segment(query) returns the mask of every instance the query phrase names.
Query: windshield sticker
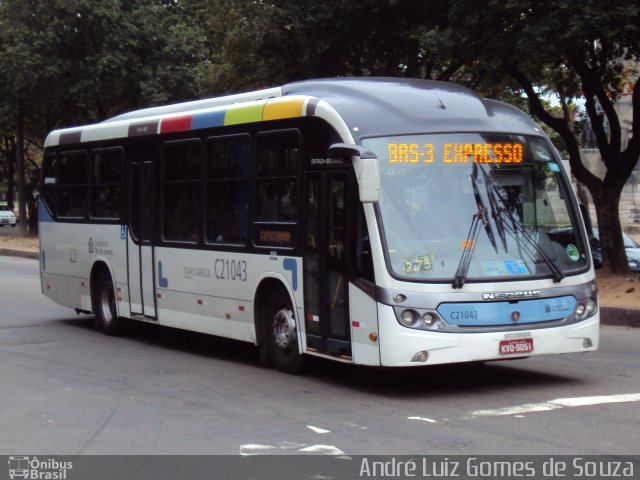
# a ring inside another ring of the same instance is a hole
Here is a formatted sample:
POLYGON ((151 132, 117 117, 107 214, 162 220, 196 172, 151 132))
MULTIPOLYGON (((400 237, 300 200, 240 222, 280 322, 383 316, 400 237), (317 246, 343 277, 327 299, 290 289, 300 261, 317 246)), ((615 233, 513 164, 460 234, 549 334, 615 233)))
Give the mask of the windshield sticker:
POLYGON ((416 273, 429 271, 433 269, 433 265, 432 258, 431 254, 417 254, 410 257, 402 257, 406 274, 407 273, 416 273))
POLYGON ((576 262, 580 259, 580 255, 578 249, 575 245, 571 244, 568 244, 566 248, 567 253, 569 257, 572 261, 576 262))
POLYGON ((503 275, 503 269, 500 262, 482 262, 482 269, 484 276, 498 276, 503 275))
POLYGON ((560 168, 558 164, 549 162, 551 163, 548 164, 551 171, 558 173, 560 172, 560 168))
POLYGON ((482 262, 482 271, 484 276, 499 276, 520 275, 524 275, 529 273, 523 260, 510 260, 508 261, 482 262))
POLYGON ((504 261, 504 264, 509 274, 526 274, 528 273, 527 269, 523 260, 516 260, 514 261, 504 261))
POLYGON ((462 250, 473 250, 475 247, 475 241, 471 239, 467 239, 469 240, 462 240, 462 250))

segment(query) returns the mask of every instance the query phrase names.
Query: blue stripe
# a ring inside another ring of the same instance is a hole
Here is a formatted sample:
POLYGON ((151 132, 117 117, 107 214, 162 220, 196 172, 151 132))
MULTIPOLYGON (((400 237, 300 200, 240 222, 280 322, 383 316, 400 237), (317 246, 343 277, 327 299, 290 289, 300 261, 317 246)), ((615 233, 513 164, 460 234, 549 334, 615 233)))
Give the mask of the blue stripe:
POLYGON ((54 221, 50 214, 48 210, 43 204, 43 202, 41 198, 38 203, 38 218, 39 222, 52 222, 54 221))
POLYGON ((225 111, 221 110, 222 111, 217 111, 204 113, 194 114, 192 118, 191 129, 198 129, 223 126, 224 125, 225 111))
POLYGON ((563 319, 573 314, 577 302, 574 296, 564 296, 555 298, 527 300, 516 302, 452 303, 443 303, 437 308, 438 312, 447 323, 462 326, 485 326, 521 324, 550 321, 563 319), (514 312, 517 312, 518 319, 514 322, 514 312))

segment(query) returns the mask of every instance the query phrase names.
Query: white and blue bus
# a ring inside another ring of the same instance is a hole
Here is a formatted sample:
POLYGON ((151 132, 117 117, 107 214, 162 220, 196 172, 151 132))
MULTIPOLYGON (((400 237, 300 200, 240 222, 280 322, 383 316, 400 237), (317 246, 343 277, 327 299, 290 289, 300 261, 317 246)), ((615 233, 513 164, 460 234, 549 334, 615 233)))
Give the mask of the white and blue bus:
POLYGON ((126 318, 246 341, 259 346, 262 359, 269 359, 282 371, 295 372, 309 355, 368 366, 414 366, 514 358, 596 350, 599 342, 599 317, 595 276, 584 226, 567 176, 549 138, 527 115, 504 103, 479 98, 473 91, 453 84, 421 80, 377 78, 354 78, 302 81, 260 91, 133 111, 97 124, 53 131, 46 138, 40 201, 40 264, 43 293, 58 303, 95 316, 97 329, 116 335, 126 318))

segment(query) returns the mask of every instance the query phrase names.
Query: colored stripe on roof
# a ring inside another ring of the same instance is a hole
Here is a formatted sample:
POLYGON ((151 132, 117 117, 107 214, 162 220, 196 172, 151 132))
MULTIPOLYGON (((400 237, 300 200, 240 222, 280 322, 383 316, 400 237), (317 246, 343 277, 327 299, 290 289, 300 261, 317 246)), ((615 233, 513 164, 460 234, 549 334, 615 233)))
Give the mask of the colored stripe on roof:
POLYGON ((90 126, 84 130, 78 129, 60 132, 57 140, 54 135, 55 131, 48 137, 49 145, 80 143, 114 138, 131 137, 160 134, 260 122, 314 115, 319 99, 301 96, 292 97, 279 97, 230 105, 222 108, 218 107, 210 110, 175 116, 168 116, 160 119, 134 120, 129 123, 113 124, 99 124, 90 126))
POLYGON ((191 114, 186 116, 172 117, 162 119, 160 127, 160 133, 168 133, 175 132, 186 131, 191 129, 191 122, 192 118, 191 114))
POLYGON ((256 122, 260 122, 262 119, 262 114, 264 106, 264 102, 259 103, 259 104, 235 106, 226 111, 224 123, 225 126, 256 122))
POLYGON ((288 118, 299 117, 303 115, 303 110, 305 99, 300 99, 276 98, 268 101, 265 106, 262 117, 263 121, 282 119, 288 118))
POLYGON ((194 114, 191 123, 191 129, 198 129, 214 127, 219 127, 224 125, 225 115, 225 110, 219 110, 217 111, 201 113, 194 114))

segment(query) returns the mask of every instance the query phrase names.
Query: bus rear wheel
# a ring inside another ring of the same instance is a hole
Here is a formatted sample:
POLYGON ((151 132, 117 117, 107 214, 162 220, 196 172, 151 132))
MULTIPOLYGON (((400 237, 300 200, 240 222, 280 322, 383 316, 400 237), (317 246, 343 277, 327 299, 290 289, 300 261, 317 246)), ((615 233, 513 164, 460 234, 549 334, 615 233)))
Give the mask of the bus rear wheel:
POLYGON ((298 343, 298 330, 296 324, 296 319, 291 300, 286 292, 280 291, 275 294, 271 299, 267 308, 267 313, 266 318, 267 324, 269 356, 271 360, 278 370, 287 373, 297 373, 302 370, 304 359, 303 355, 300 353, 298 343))
POLYGON ((117 316, 116 299, 115 292, 112 281, 109 274, 104 271, 99 274, 94 292, 94 306, 96 329, 108 335, 115 336, 120 334, 122 327, 122 319, 117 316))

